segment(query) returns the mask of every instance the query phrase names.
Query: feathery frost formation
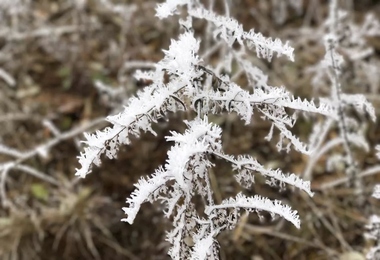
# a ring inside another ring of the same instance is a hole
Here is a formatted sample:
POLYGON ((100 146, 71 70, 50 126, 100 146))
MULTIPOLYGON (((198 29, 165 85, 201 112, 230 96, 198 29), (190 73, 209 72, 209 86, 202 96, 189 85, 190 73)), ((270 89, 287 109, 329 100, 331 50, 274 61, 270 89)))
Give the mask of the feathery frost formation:
POLYGON ((166 163, 148 177, 141 177, 123 209, 127 216, 122 220, 133 224, 143 202, 161 201, 165 205, 164 214, 173 222, 173 229, 167 233, 166 239, 171 245, 169 255, 174 259, 218 259, 218 248, 217 235, 224 230, 233 229, 237 224, 241 211, 256 212, 261 216, 262 212, 269 212, 272 217, 281 216, 299 229, 300 221, 297 212, 281 202, 257 195, 249 197, 237 192, 236 198, 225 199, 220 205, 215 204, 209 172, 214 165, 210 160, 210 156, 230 163, 236 173, 235 178, 244 188, 248 188, 254 184, 254 175, 262 175, 268 185, 277 187, 281 190, 288 186, 294 186, 312 196, 310 182, 304 181, 293 173, 284 173, 279 169, 268 169, 254 158, 242 155, 236 158, 223 152, 221 140, 222 129, 218 125, 208 122, 208 114, 235 113, 249 125, 254 112, 261 114, 262 118, 271 122, 272 128, 266 140, 270 140, 275 128, 279 134, 278 150, 288 150, 292 148, 303 153, 310 153, 310 149, 289 130, 295 124, 298 114, 309 113, 316 113, 335 119, 339 116, 331 104, 321 101, 316 103, 295 97, 283 87, 275 87, 267 85, 267 76, 258 68, 252 65, 247 56, 254 50, 259 58, 264 58, 270 61, 275 53, 293 60, 293 50, 287 43, 283 44, 279 39, 273 40, 253 31, 245 32, 240 24, 233 18, 222 16, 204 8, 198 1, 184 0, 177 1, 169 0, 157 6, 157 17, 162 18, 183 13, 186 9, 187 19, 180 22, 186 30, 176 40, 172 40, 168 50, 164 50, 164 58, 156 64, 153 70, 136 72, 135 77, 139 79, 148 79, 152 81, 151 85, 138 92, 135 97, 130 98, 123 111, 107 118, 111 126, 91 134, 86 134, 86 147, 79 157, 81 168, 77 170, 77 175, 83 177, 90 173, 94 163, 99 166, 101 162, 100 157, 104 154, 111 159, 115 158, 121 145, 129 144, 131 136, 139 137, 141 131, 155 133, 151 125, 168 114, 181 110, 193 111, 194 119, 185 122, 187 129, 184 134, 173 132, 165 140, 174 143, 168 153, 166 163), (212 29, 213 40, 229 53, 218 68, 211 67, 200 56, 200 40, 195 38, 191 28, 193 19, 202 19, 209 23, 212 29), (230 68, 234 60, 244 72, 248 80, 251 91, 246 90, 233 81, 233 73, 230 68), (199 195, 204 199, 205 212, 199 212, 194 197, 199 195), (232 48, 235 42, 240 48, 232 48), (185 242, 190 237, 192 243, 185 242), (226 71, 226 75, 219 72, 226 71))

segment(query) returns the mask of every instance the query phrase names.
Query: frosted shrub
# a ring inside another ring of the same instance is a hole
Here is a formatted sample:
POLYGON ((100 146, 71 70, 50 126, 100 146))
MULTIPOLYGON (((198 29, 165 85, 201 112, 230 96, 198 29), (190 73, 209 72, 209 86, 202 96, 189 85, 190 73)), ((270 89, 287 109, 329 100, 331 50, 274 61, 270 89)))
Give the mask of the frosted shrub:
MULTIPOLYGON (((343 165, 344 170, 350 179, 351 183, 356 187, 356 193, 361 193, 359 174, 360 170, 354 152, 354 147, 362 149, 367 152, 370 148, 364 135, 364 129, 361 129, 361 122, 352 115, 353 110, 363 118, 367 115, 374 123, 376 119, 375 109, 363 94, 346 94, 344 88, 343 79, 346 71, 347 71, 345 58, 339 52, 343 53, 355 64, 364 62, 365 57, 374 51, 366 46, 355 37, 349 37, 352 35, 357 35, 362 38, 371 32, 370 28, 376 28, 376 20, 373 21, 371 26, 366 22, 361 29, 352 26, 350 22, 346 21, 348 14, 338 8, 337 1, 332 0, 330 4, 329 16, 325 24, 328 33, 324 36, 324 41, 326 52, 324 59, 314 68, 315 74, 313 81, 314 88, 317 88, 329 86, 329 96, 323 99, 326 103, 330 103, 334 110, 336 110, 338 117, 334 119, 331 117, 314 125, 313 133, 310 137, 310 147, 314 148, 304 174, 305 179, 311 179, 311 174, 317 161, 324 155, 331 152, 338 146, 343 146, 344 153, 336 152, 327 161, 327 170, 331 171, 338 169, 343 165), (326 142, 327 136, 334 127, 339 128, 339 135, 335 138, 326 142)), ((354 85, 358 88, 362 87, 354 85)))
POLYGON ((141 131, 156 134, 151 125, 162 118, 166 118, 168 113, 175 113, 182 110, 191 111, 194 116, 192 120, 184 121, 188 129, 183 133, 173 132, 165 139, 173 144, 168 152, 166 162, 148 177, 141 177, 123 209, 126 214, 124 221, 132 224, 143 203, 148 202, 161 201, 165 206, 164 215, 172 220, 173 228, 167 234, 166 239, 171 245, 169 255, 174 259, 218 259, 218 243, 215 237, 223 231, 234 228, 242 211, 258 213, 269 212, 272 217, 280 216, 299 228, 300 222, 297 211, 277 200, 273 200, 259 195, 249 196, 239 193, 234 197, 225 199, 221 204, 216 204, 208 171, 215 165, 209 160, 212 157, 229 162, 236 174, 235 179, 243 188, 249 188, 254 182, 254 175, 265 176, 267 184, 282 189, 288 185, 298 188, 311 196, 310 183, 301 179, 293 173, 285 173, 280 169, 266 168, 254 158, 248 155, 232 156, 224 152, 221 140, 222 128, 208 120, 209 115, 220 115, 226 112, 236 114, 248 125, 254 112, 259 113, 263 119, 268 121, 273 125, 266 139, 271 139, 274 132, 279 133, 278 150, 288 151, 292 148, 307 155, 312 151, 289 130, 295 123, 298 114, 309 113, 317 113, 336 119, 338 116, 336 110, 322 102, 317 105, 313 102, 296 98, 283 87, 275 87, 268 85, 266 75, 249 61, 253 49, 258 57, 271 61, 274 55, 284 56, 290 60, 294 60, 292 47, 278 39, 272 40, 253 30, 244 31, 242 25, 228 15, 222 16, 208 10, 197 1, 187 0, 169 0, 156 6, 157 16, 162 19, 176 14, 186 18, 179 21, 184 30, 177 40, 172 40, 168 50, 164 50, 165 57, 155 65, 153 70, 136 71, 135 78, 150 80, 151 84, 129 99, 123 111, 107 118, 111 126, 92 134, 86 134, 86 146, 79 157, 81 168, 77 169, 76 175, 83 177, 90 173, 93 165, 101 165, 101 156, 105 155, 110 159, 116 158, 120 145, 128 145, 131 141, 131 136, 139 137, 141 131), (199 51, 201 40, 194 36, 192 25, 195 18, 206 21, 210 29, 209 34, 213 36, 213 45, 203 52, 199 51), (215 67, 205 61, 205 57, 219 49, 226 54, 215 67), (244 89, 233 80, 237 73, 244 73, 249 83, 244 89), (195 204, 194 196, 201 196, 205 205, 202 213, 195 204), (238 71, 231 71, 231 65, 234 61, 238 66, 238 71))

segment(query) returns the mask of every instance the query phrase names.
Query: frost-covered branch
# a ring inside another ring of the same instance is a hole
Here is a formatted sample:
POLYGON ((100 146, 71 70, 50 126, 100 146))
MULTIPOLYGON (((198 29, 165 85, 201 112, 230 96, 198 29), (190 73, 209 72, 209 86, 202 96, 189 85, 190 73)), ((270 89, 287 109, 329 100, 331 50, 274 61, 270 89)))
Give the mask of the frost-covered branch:
POLYGON ((357 194, 361 194, 362 190, 358 165, 355 154, 354 146, 369 152, 369 146, 364 135, 364 130, 359 128, 362 123, 349 114, 353 110, 363 117, 369 116, 372 121, 376 120, 375 110, 372 104, 368 102, 364 95, 358 94, 345 94, 343 91, 343 81, 345 70, 345 59, 340 53, 350 47, 355 45, 354 39, 344 37, 346 28, 345 21, 346 13, 338 8, 338 2, 335 0, 331 0, 329 7, 329 15, 325 25, 328 32, 324 37, 324 42, 326 51, 326 55, 318 67, 317 73, 315 77, 315 83, 317 79, 322 82, 321 77, 326 76, 330 82, 330 97, 322 99, 325 104, 332 107, 337 118, 331 118, 326 121, 314 125, 312 136, 310 138, 310 149, 313 150, 303 176, 307 179, 311 179, 311 174, 314 166, 322 156, 329 152, 334 153, 334 148, 340 145, 344 150, 344 156, 337 154, 330 156, 327 162, 327 168, 330 169, 343 162, 344 170, 351 180, 351 184, 355 187, 357 194), (339 136, 327 141, 328 135, 335 126, 338 128, 339 136))
POLYGON ((242 186, 252 185, 254 181, 253 175, 252 177, 250 173, 246 173, 246 169, 252 172, 257 172, 264 176, 264 177, 268 178, 267 183, 272 184, 278 182, 277 186, 281 187, 285 184, 295 187, 309 194, 309 196, 313 196, 313 193, 310 189, 310 181, 305 181, 293 173, 289 174, 285 174, 279 169, 267 169, 262 165, 255 159, 250 156, 239 156, 236 160, 232 156, 221 154, 222 153, 213 152, 213 154, 231 163, 235 171, 238 171, 240 176, 236 177, 249 182, 242 186), (241 176, 243 175, 249 175, 247 176, 241 176))
POLYGON ((290 222, 299 229, 300 227, 300 222, 299 217, 297 211, 292 210, 288 205, 283 205, 280 201, 276 200, 273 201, 259 195, 255 195, 254 197, 247 197, 244 195, 239 193, 235 198, 231 198, 224 201, 219 205, 210 206, 206 208, 205 212, 209 215, 213 210, 218 209, 232 208, 239 209, 244 209, 248 211, 261 211, 263 210, 272 214, 276 214, 284 218, 290 222))
POLYGON ((298 114, 318 114, 338 121, 338 113, 334 105, 323 100, 315 101, 303 100, 293 95, 283 87, 275 87, 268 85, 267 76, 247 58, 247 49, 254 48, 258 58, 272 59, 274 54, 283 55, 293 61, 293 48, 278 39, 273 40, 253 31, 244 31, 242 25, 228 15, 224 16, 207 9, 196 0, 169 0, 157 5, 156 11, 159 19, 178 14, 187 18, 179 22, 184 31, 176 40, 172 40, 168 49, 164 51, 164 58, 155 64, 151 70, 137 71, 134 78, 148 80, 152 83, 127 101, 123 111, 115 115, 106 117, 111 126, 91 134, 85 134, 87 146, 78 158, 82 168, 77 169, 76 175, 84 177, 90 172, 94 164, 100 166, 103 153, 110 159, 116 158, 120 146, 129 144, 132 136, 139 137, 141 131, 155 133, 152 126, 169 113, 175 113, 180 110, 185 110, 194 118, 184 122, 188 127, 184 133, 170 132, 170 136, 166 136, 166 141, 174 143, 168 152, 166 162, 148 177, 141 177, 123 209, 127 216, 123 221, 133 223, 143 203, 159 201, 164 205, 164 215, 172 220, 173 228, 167 234, 166 239, 171 245, 168 254, 174 259, 218 259, 218 244, 216 238, 222 231, 235 228, 240 215, 240 210, 255 212, 267 211, 273 216, 278 215, 289 221, 299 228, 300 222, 297 212, 279 201, 256 195, 249 197, 240 193, 234 198, 227 199, 219 205, 214 200, 212 180, 209 175, 211 169, 215 165, 209 161, 211 157, 221 158, 231 164, 236 173, 235 178, 241 186, 248 189, 254 184, 254 175, 259 174, 266 179, 266 183, 281 190, 289 186, 297 187, 311 196, 310 181, 304 181, 294 173, 288 174, 279 169, 266 168, 251 156, 232 157, 223 152, 221 140, 222 128, 214 123, 209 123, 208 115, 236 114, 248 125, 256 112, 273 125, 267 138, 269 142, 273 134, 273 128, 277 128, 279 135, 278 149, 289 151, 292 145, 298 152, 311 153, 311 149, 290 130, 296 123, 298 114), (206 21, 215 41, 211 49, 201 50, 201 40, 194 36, 192 24, 197 18, 206 21), (219 50, 224 54, 221 62, 214 67, 207 63, 207 57, 219 50), (246 88, 235 83, 239 75, 246 75, 249 84, 246 88), (195 205, 195 196, 201 196, 205 212, 199 212, 199 205, 195 205), (235 72, 231 70, 232 63, 236 63, 238 67, 235 72), (191 243, 185 242, 190 239, 191 243))

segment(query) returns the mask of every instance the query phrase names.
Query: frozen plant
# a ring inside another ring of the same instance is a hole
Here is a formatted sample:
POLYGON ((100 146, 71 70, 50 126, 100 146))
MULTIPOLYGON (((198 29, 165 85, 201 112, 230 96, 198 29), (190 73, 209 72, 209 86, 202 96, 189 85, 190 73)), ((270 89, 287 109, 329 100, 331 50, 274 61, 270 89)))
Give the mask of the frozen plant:
POLYGON ((288 130, 296 123, 298 113, 317 113, 337 119, 338 115, 335 109, 321 102, 317 105, 312 102, 295 97, 283 87, 275 87, 268 85, 266 75, 248 60, 252 49, 256 51, 256 57, 271 60, 275 54, 293 60, 293 48, 277 39, 274 40, 252 30, 244 31, 243 26, 227 14, 223 16, 205 8, 202 4, 194 0, 170 0, 158 5, 156 9, 158 18, 179 15, 186 19, 179 19, 184 31, 176 40, 172 40, 168 50, 164 50, 165 57, 156 64, 152 70, 136 72, 135 78, 151 80, 151 84, 129 99, 123 111, 107 118, 111 126, 92 134, 86 133, 86 146, 78 158, 81 165, 75 174, 83 178, 90 173, 93 165, 101 165, 101 156, 105 155, 110 159, 116 158, 119 146, 129 144, 132 136, 139 137, 142 130, 156 135, 152 125, 162 118, 166 118, 168 113, 175 113, 182 110, 191 111, 195 118, 184 122, 188 129, 183 133, 173 132, 165 139, 173 144, 167 155, 166 163, 148 177, 141 177, 123 209, 127 216, 123 221, 133 224, 143 202, 161 201, 165 206, 164 215, 172 220, 173 228, 167 234, 166 239, 171 245, 169 252, 171 259, 218 259, 218 243, 215 237, 223 231, 234 228, 242 211, 255 212, 261 216, 262 212, 269 212, 272 217, 280 216, 299 228, 300 222, 297 211, 277 200, 273 200, 259 195, 247 196, 238 192, 236 196, 225 200, 220 204, 215 203, 209 172, 214 165, 211 161, 211 157, 229 162, 236 173, 235 180, 247 189, 253 185, 255 175, 264 176, 267 184, 282 189, 289 185, 298 188, 311 196, 310 182, 304 181, 292 173, 285 173, 280 169, 268 169, 250 155, 232 156, 224 152, 221 140, 222 128, 208 120, 209 115, 221 115, 226 112, 237 114, 246 124, 250 123, 254 112, 260 113, 263 119, 268 121, 273 125, 266 139, 271 139, 274 133, 279 133, 278 149, 289 151, 292 147, 297 151, 308 154, 311 150, 288 130), (200 40, 194 36, 192 25, 196 18, 207 22, 215 43, 201 54, 200 47, 200 40), (217 50, 222 50, 225 54, 219 64, 214 67, 206 62, 206 57, 217 50), (243 88, 234 81, 236 75, 244 73, 248 80, 250 91, 243 88), (195 203, 195 196, 202 197, 205 211, 201 212, 195 203), (231 68, 232 61, 240 67, 235 72, 231 68))
MULTIPOLYGON (((325 103, 329 103, 338 116, 335 118, 330 117, 320 121, 314 125, 309 144, 313 151, 310 155, 308 163, 304 172, 304 178, 310 180, 316 164, 323 155, 331 154, 327 160, 326 168, 330 171, 337 170, 343 170, 347 175, 347 179, 354 188, 357 195, 362 195, 361 178, 363 174, 356 159, 355 148, 358 148, 368 152, 370 147, 365 137, 364 129, 360 118, 364 121, 368 117, 371 121, 375 122, 376 118, 375 110, 372 104, 361 94, 352 94, 344 93, 347 85, 343 83, 345 74, 347 70, 346 61, 358 63, 362 62, 373 50, 358 39, 370 34, 374 34, 377 29, 380 33, 380 27, 377 26, 377 21, 372 21, 370 26, 367 20, 360 30, 355 26, 346 26, 348 14, 340 9, 336 0, 331 0, 329 8, 329 15, 325 25, 327 32, 324 38, 326 53, 321 63, 314 67, 315 75, 313 81, 315 87, 329 86, 329 96, 323 99, 325 103), (336 128, 339 134, 334 138, 328 141, 328 134, 336 128), (338 150, 337 147, 343 147, 343 153, 338 150), (359 119, 354 116, 359 114, 359 119), (344 52, 345 56, 340 55, 344 52), (359 37, 352 37, 356 35, 359 37)), ((360 86, 353 86, 359 88, 360 86)))

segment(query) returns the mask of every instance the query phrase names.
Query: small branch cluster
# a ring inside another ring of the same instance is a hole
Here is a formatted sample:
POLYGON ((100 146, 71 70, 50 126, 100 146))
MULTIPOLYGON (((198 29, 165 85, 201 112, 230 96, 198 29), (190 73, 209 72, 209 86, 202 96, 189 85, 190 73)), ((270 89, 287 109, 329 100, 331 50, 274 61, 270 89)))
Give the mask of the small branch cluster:
POLYGON ((268 169, 251 156, 240 156, 236 158, 223 152, 221 140, 222 128, 208 121, 208 114, 236 113, 248 125, 254 113, 260 113, 263 119, 271 122, 272 127, 267 139, 271 139, 275 128, 279 133, 278 149, 288 151, 292 148, 303 153, 311 154, 310 148, 291 132, 290 128, 296 123, 298 113, 317 113, 338 121, 339 113, 331 103, 321 100, 318 105, 313 102, 296 98, 283 87, 268 86, 266 75, 248 60, 249 50, 254 49, 258 57, 271 60, 274 53, 285 56, 293 61, 293 49, 279 40, 273 40, 253 31, 245 32, 235 19, 217 14, 205 8, 197 1, 184 0, 178 1, 169 0, 157 6, 157 17, 164 18, 184 12, 187 17, 179 23, 186 29, 177 40, 172 40, 169 49, 164 51, 165 57, 155 65, 153 70, 137 71, 135 75, 136 79, 149 79, 152 83, 129 99, 123 111, 107 118, 111 126, 91 134, 86 134, 86 146, 79 157, 81 168, 77 169, 76 175, 83 177, 90 173, 93 165, 101 165, 101 156, 105 154, 110 159, 115 158, 121 145, 129 144, 131 136, 139 137, 141 131, 149 132, 155 135, 152 125, 169 113, 174 113, 180 110, 192 111, 195 116, 193 120, 185 121, 188 129, 182 134, 173 131, 165 140, 175 143, 168 152, 166 163, 147 178, 143 177, 135 184, 135 188, 123 209, 127 216, 123 221, 133 224, 143 202, 161 201, 165 206, 164 215, 172 220, 173 229, 167 233, 166 239, 171 245, 169 255, 174 259, 218 259, 218 248, 217 235, 224 230, 235 228, 241 211, 261 213, 268 212, 273 216, 280 216, 299 228, 300 222, 297 212, 279 201, 256 195, 249 197, 239 192, 235 197, 224 200, 221 204, 215 204, 209 172, 214 165, 210 160, 210 156, 229 162, 236 173, 235 178, 243 187, 248 188, 254 183, 254 176, 258 174, 266 178, 266 184, 283 189, 288 185, 299 188, 311 196, 310 183, 301 179, 293 173, 288 174, 279 169, 268 169), (206 63, 200 54, 200 40, 195 38, 192 28, 193 19, 203 19, 211 26, 215 44, 214 49, 221 48, 229 55, 216 69, 206 63), (249 80, 251 91, 244 89, 235 82, 233 73, 230 68, 233 61, 237 63, 249 80), (203 199, 205 211, 200 213, 195 202, 199 194, 203 199), (226 75, 219 72, 227 71, 226 75))
MULTIPOLYGON (((343 92, 343 87, 347 87, 342 83, 347 67, 345 63, 348 58, 348 62, 353 61, 359 62, 363 57, 359 59, 354 59, 353 55, 363 48, 363 43, 359 44, 354 38, 346 37, 351 34, 346 32, 345 21, 347 14, 338 8, 338 1, 332 0, 329 7, 329 16, 326 22, 328 32, 325 36, 324 40, 326 52, 325 57, 319 65, 314 80, 315 84, 324 82, 323 77, 327 77, 330 82, 330 92, 329 97, 323 99, 324 102, 332 106, 337 116, 336 118, 329 118, 314 125, 313 131, 310 137, 309 143, 313 151, 307 166, 304 172, 305 179, 311 179, 311 175, 315 165, 322 156, 333 151, 338 147, 343 147, 344 153, 336 153, 329 157, 326 164, 328 170, 338 169, 343 168, 347 175, 351 186, 355 188, 357 195, 362 194, 362 190, 360 177, 362 174, 357 162, 354 148, 359 148, 368 152, 370 147, 364 135, 364 130, 361 126, 361 122, 353 115, 358 114, 361 118, 368 117, 374 122, 376 121, 375 109, 363 94, 347 94, 343 92), (340 134, 332 140, 326 140, 328 135, 334 128, 336 126, 340 134), (348 54, 343 57, 340 53, 348 54), (356 45, 356 49, 349 49, 356 45)), ((361 32, 363 37, 367 34, 373 33, 374 28, 367 23, 363 25, 361 32)))

